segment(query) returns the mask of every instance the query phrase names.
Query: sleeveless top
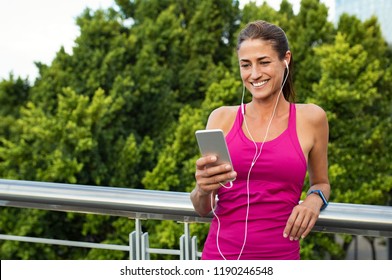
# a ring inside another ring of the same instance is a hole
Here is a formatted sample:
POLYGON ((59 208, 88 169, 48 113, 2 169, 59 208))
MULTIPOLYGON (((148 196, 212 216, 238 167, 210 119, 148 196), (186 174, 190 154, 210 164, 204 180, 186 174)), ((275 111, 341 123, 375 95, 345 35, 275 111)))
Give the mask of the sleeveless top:
MULTIPOLYGON (((246 242, 240 259, 254 260, 261 259, 300 259, 300 250, 299 241, 292 241, 282 236, 287 221, 293 209, 299 202, 307 169, 307 164, 297 136, 296 127, 296 109, 295 104, 290 104, 288 127, 275 139, 265 142, 260 156, 251 171, 249 185, 249 210, 247 228, 245 223, 248 203, 247 178, 249 169, 255 154, 255 145, 242 131, 243 116, 239 107, 234 124, 226 138, 234 170, 238 173, 231 189, 219 188, 217 195, 217 204, 215 212, 219 219, 220 226, 215 216, 212 221, 202 254, 202 259, 212 259, 216 260, 223 259, 218 249, 217 243, 225 259, 238 259, 244 242, 246 227, 247 231, 246 242), (217 235, 219 226, 219 235, 217 235)), ((259 148, 262 143, 256 142, 259 148)))

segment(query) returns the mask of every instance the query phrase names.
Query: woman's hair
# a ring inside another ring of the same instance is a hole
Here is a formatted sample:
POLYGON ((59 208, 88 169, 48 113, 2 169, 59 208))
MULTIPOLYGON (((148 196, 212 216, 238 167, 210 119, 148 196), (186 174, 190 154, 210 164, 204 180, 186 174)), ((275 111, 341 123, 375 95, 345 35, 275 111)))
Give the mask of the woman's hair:
MULTIPOLYGON (((237 51, 239 50, 243 41, 250 39, 260 39, 265 41, 269 41, 272 47, 277 53, 280 60, 283 60, 286 54, 289 49, 289 44, 285 32, 279 27, 275 25, 262 20, 258 20, 247 24, 243 30, 239 33, 237 45, 237 51)), ((292 73, 292 69, 293 57, 291 54, 291 58, 289 66, 289 73, 285 84, 282 91, 285 99, 291 102, 295 102, 295 93, 293 84, 292 73)))

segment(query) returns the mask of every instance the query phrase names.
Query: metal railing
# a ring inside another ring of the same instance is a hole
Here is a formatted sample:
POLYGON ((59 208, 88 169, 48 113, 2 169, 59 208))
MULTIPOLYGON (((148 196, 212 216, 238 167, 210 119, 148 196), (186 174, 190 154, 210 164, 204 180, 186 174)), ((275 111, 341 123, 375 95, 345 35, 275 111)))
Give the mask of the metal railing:
MULTIPOLYGON (((130 235, 130 245, 93 244, 94 243, 5 235, 0 235, 0 239, 84 247, 128 251, 131 259, 148 259, 150 254, 170 254, 179 255, 181 259, 197 259, 201 254, 197 250, 197 239, 189 235, 189 223, 210 223, 212 216, 200 217, 194 210, 189 197, 189 193, 147 190, 79 185, 27 181, 5 180, 0 180, 0 207, 9 207, 30 208, 57 211, 99 214, 128 217, 136 220, 135 229, 130 235), (179 250, 150 248, 148 242, 148 233, 141 232, 141 221, 146 219, 165 220, 173 220, 184 224, 184 233, 181 237, 179 250)), ((336 203, 330 203, 326 210, 322 211, 313 231, 380 237, 392 238, 392 206, 365 205, 336 203)))

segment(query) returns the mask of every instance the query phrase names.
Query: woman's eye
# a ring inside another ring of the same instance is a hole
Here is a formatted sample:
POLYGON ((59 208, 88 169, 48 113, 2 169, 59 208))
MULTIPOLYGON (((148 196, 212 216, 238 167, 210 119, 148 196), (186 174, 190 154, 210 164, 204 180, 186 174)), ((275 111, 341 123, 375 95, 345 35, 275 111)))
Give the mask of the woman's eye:
POLYGON ((250 64, 242 64, 241 66, 242 68, 246 68, 250 67, 250 64))
POLYGON ((260 64, 262 65, 266 65, 270 64, 270 61, 261 61, 260 64))

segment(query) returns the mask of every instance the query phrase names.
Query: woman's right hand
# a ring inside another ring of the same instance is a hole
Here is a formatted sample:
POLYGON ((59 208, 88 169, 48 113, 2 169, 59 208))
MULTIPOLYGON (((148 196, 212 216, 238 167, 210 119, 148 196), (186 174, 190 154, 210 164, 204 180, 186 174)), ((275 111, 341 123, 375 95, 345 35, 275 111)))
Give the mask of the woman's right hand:
POLYGON ((199 158, 196 162, 196 170, 195 174, 196 182, 196 186, 190 195, 192 202, 196 212, 201 216, 206 216, 213 208, 215 204, 215 195, 218 189, 224 184, 236 178, 237 174, 233 169, 230 164, 213 165, 217 160, 217 156, 206 156, 199 158))
POLYGON ((196 162, 196 171, 195 175, 197 186, 198 191, 202 195, 208 195, 212 192, 220 188, 224 184, 235 179, 237 174, 233 169, 231 165, 226 163, 219 165, 213 165, 217 160, 217 156, 211 155, 213 156, 206 156, 199 158, 196 162))

